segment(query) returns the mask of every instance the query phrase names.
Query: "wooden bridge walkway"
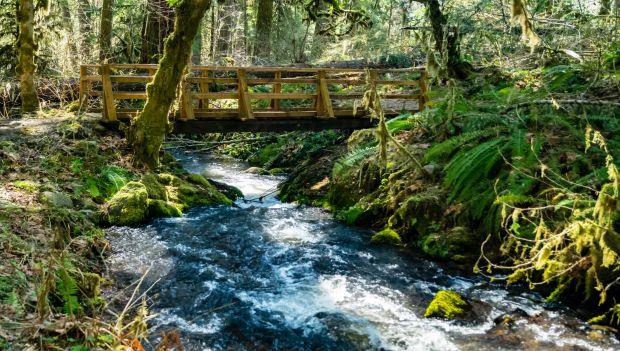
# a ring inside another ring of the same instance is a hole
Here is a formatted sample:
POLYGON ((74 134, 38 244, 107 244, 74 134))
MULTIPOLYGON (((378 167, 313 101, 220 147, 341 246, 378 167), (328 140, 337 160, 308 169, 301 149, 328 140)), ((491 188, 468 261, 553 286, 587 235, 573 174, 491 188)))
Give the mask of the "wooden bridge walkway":
MULTIPOLYGON (((369 84, 376 84, 386 115, 391 116, 423 109, 426 101, 426 75, 423 68, 398 69, 351 69, 329 68, 190 66, 179 87, 177 103, 170 116, 174 121, 174 132, 185 134, 212 132, 350 129, 366 128, 372 125, 369 114, 360 104, 363 95, 369 84)), ((111 123, 130 119, 140 112, 146 99, 145 87, 152 79, 157 69, 157 64, 105 64, 101 65, 82 65, 80 73, 80 103, 90 111, 101 111, 105 121, 111 123)))

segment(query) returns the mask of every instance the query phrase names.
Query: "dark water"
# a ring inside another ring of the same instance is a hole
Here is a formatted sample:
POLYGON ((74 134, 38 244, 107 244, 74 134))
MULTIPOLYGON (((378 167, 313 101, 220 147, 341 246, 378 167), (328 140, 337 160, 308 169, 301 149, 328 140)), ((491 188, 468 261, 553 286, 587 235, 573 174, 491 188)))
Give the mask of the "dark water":
MULTIPOLYGON (((541 299, 533 294, 513 292, 486 283, 481 279, 449 273, 436 264, 423 259, 409 257, 391 248, 380 248, 367 245, 370 232, 336 223, 324 210, 283 204, 270 195, 263 201, 238 202, 239 207, 196 208, 181 218, 162 219, 140 228, 115 227, 108 231, 114 252, 108 262, 117 279, 135 279, 150 266, 149 282, 159 280, 151 292, 153 303, 150 310, 158 315, 153 322, 153 335, 160 330, 178 329, 182 336, 187 350, 555 350, 619 350, 620 343, 612 337, 590 329, 585 323, 564 309, 546 310, 541 299), (442 289, 456 290, 476 303, 478 319, 471 323, 453 322, 423 318, 424 308, 435 292, 442 289), (519 316, 511 327, 499 327, 492 321, 499 316, 516 311, 519 316)), ((188 169, 241 188, 247 198, 255 198, 274 189, 281 178, 243 173, 244 164, 203 156, 194 156, 183 161, 188 169)))

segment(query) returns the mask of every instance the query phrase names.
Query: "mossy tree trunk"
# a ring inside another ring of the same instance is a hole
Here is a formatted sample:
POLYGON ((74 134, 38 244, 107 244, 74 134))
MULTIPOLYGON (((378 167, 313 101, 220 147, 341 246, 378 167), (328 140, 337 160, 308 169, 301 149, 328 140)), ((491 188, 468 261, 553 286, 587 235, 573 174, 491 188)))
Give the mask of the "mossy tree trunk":
POLYGON ((233 39, 233 32, 235 24, 235 15, 237 7, 236 6, 235 0, 224 0, 222 1, 218 1, 219 5, 218 14, 219 29, 217 39, 217 50, 216 57, 219 58, 230 56, 233 39))
POLYGON ((159 154, 168 126, 168 113, 176 97, 176 92, 190 58, 192 45, 198 31, 200 22, 211 2, 210 0, 183 0, 176 8, 176 14, 173 33, 165 40, 163 56, 159 63, 159 67, 152 82, 147 87, 147 101, 143 110, 135 120, 128 135, 134 151, 134 159, 136 163, 145 165, 151 168, 156 168, 159 164, 159 154))
POLYGON ((256 51, 256 56, 262 59, 268 59, 270 52, 270 47, 271 31, 273 16, 273 10, 274 0, 259 0, 258 5, 256 28, 256 41, 255 45, 256 51))
POLYGON ((445 59, 447 72, 449 76, 461 79, 466 78, 469 74, 471 67, 468 63, 463 60, 460 51, 460 43, 458 31, 456 28, 449 26, 446 15, 442 11, 441 5, 439 0, 418 0, 426 5, 429 19, 431 23, 433 37, 435 42, 435 48, 445 59))
POLYGON ((33 0, 19 0, 17 13, 17 17, 19 25, 19 31, 17 43, 18 61, 17 71, 19 75, 21 100, 21 109, 22 113, 34 112, 38 109, 39 105, 37 93, 34 79, 36 67, 35 60, 35 53, 36 47, 34 37, 34 14, 35 10, 33 0))
POLYGON ((80 61, 88 64, 90 55, 92 38, 92 27, 90 17, 88 14, 91 6, 88 0, 78 0, 77 3, 78 17, 80 37, 80 61))
POLYGON ((112 28, 113 14, 113 0, 103 0, 101 11, 100 38, 99 37, 100 49, 100 61, 102 62, 111 57, 112 28))

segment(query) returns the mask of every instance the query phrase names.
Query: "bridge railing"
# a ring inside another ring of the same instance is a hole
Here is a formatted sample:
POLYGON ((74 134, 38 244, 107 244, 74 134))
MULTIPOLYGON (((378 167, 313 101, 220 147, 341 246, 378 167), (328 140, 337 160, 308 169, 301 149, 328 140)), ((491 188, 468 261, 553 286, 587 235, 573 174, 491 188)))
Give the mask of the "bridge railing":
MULTIPOLYGON (((171 116, 181 120, 204 119, 238 119, 243 120, 285 117, 292 118, 316 118, 361 117, 367 116, 360 102, 369 84, 375 84, 387 114, 395 114, 407 111, 415 112, 423 109, 426 102, 426 74, 423 68, 393 69, 370 69, 275 67, 244 67, 190 66, 177 91, 177 104, 171 116)), ((90 107, 97 97, 101 103, 100 108, 89 108, 95 111, 100 110, 108 121, 130 118, 138 113, 147 97, 145 85, 151 81, 157 69, 156 64, 105 64, 101 65, 82 65, 80 72, 80 103, 90 107)))

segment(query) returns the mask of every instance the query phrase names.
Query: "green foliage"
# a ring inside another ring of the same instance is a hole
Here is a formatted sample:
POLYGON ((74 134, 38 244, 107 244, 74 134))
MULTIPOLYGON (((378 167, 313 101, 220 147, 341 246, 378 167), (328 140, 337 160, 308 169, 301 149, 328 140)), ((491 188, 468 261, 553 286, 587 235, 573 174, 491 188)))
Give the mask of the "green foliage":
POLYGON ((55 272, 56 282, 55 291, 63 302, 63 307, 64 313, 70 316, 73 316, 81 312, 82 308, 78 300, 78 286, 76 280, 69 272, 74 269, 71 263, 68 259, 63 259, 60 263, 60 267, 55 272))
POLYGON ((453 319, 465 316, 465 315, 471 308, 470 304, 462 297, 458 293, 448 290, 439 290, 433 299, 426 309, 424 315, 426 318, 435 317, 449 319, 453 319))
POLYGON ((333 176, 337 177, 346 173, 366 158, 372 154, 376 152, 376 147, 372 146, 353 150, 338 160, 336 162, 333 169, 333 176))

